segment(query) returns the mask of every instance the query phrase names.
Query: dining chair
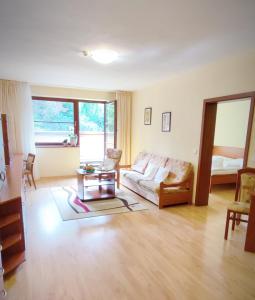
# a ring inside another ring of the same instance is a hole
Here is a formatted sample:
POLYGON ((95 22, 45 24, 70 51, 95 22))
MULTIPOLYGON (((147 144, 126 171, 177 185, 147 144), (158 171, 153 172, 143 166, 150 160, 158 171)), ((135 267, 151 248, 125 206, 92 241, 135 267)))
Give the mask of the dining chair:
POLYGON ((36 186, 34 178, 33 169, 35 159, 35 155, 31 153, 29 153, 26 160, 23 160, 24 164, 23 175, 26 176, 29 184, 31 187, 31 182, 30 177, 31 177, 34 187, 36 190, 36 186))
POLYGON ((242 169, 238 170, 235 197, 235 201, 230 204, 227 209, 227 213, 225 231, 225 235, 224 237, 226 241, 228 237, 229 223, 232 219, 232 229, 234 232, 235 225, 239 225, 241 221, 242 222, 248 223, 250 209, 251 194, 255 192, 255 168, 247 168, 242 169), (244 219, 243 220, 243 216, 248 216, 248 218, 244 219))

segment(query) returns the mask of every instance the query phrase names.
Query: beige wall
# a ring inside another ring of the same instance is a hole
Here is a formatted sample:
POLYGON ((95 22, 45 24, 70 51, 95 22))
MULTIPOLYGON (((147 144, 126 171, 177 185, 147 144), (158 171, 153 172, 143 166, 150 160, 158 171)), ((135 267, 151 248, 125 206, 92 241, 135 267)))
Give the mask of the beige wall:
POLYGON ((186 73, 183 73, 169 79, 135 92, 133 96, 132 125, 132 158, 134 159, 138 152, 144 149, 152 152, 170 156, 176 158, 191 161, 197 168, 202 113, 203 99, 220 96, 255 90, 255 51, 253 51, 242 55, 231 57, 186 73), (161 133, 161 114, 168 111, 172 112, 172 128, 170 133, 161 133), (152 126, 147 126, 143 125, 144 107, 152 107, 152 126))
POLYGON ((37 159, 39 166, 39 173, 40 177, 66 176, 75 174, 75 170, 79 167, 79 147, 67 147, 65 148, 37 148, 37 159))
POLYGON ((244 148, 245 146, 247 130, 248 122, 250 107, 250 99, 248 100, 228 102, 219 103, 217 106, 217 115, 215 132, 214 145, 221 146, 227 146, 244 148))
MULTIPOLYGON (((37 148, 37 152, 38 172, 40 177, 63 176, 71 175, 75 174, 75 169, 79 166, 80 156, 80 148, 71 148, 37 148)), ((31 86, 32 96, 56 97, 65 98, 79 99, 94 100, 115 100, 116 92, 110 92, 87 90, 55 87, 39 86, 31 86)))

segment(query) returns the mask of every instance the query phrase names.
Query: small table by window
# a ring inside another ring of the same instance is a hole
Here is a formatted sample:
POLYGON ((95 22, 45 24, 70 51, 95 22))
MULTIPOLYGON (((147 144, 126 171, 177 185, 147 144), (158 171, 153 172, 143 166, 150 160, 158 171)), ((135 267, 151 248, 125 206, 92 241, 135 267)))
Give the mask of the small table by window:
POLYGON ((92 173, 89 173, 82 169, 76 169, 77 176, 78 190, 78 197, 83 201, 110 199, 115 198, 115 170, 107 171, 96 170, 92 173))

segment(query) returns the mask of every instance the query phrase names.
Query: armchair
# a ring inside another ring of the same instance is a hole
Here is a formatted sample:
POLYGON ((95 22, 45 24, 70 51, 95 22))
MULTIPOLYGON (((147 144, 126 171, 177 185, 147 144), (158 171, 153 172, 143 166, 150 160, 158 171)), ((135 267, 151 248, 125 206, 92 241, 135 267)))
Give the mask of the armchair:
POLYGON ((116 170, 116 176, 117 188, 119 188, 120 180, 120 169, 119 164, 122 154, 122 150, 117 149, 113 148, 108 148, 106 151, 106 159, 103 163, 103 165, 106 164, 107 159, 110 162, 111 166, 112 169, 116 170))

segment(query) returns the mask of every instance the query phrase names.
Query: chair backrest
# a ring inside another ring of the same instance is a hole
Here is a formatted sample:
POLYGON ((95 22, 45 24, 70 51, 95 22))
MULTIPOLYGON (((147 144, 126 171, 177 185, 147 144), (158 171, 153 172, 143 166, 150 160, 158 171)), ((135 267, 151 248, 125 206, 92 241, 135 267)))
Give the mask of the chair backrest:
POLYGON ((113 148, 108 148, 106 151, 106 155, 107 159, 110 159, 114 161, 114 168, 118 168, 120 160, 121 160, 122 152, 122 150, 113 148))
POLYGON ((255 192, 255 168, 246 168, 238 170, 237 178, 236 187, 235 201, 250 203, 252 193, 255 192))
POLYGON ((33 170, 33 166, 35 159, 35 154, 29 153, 27 157, 26 163, 25 166, 26 170, 31 171, 33 170))

